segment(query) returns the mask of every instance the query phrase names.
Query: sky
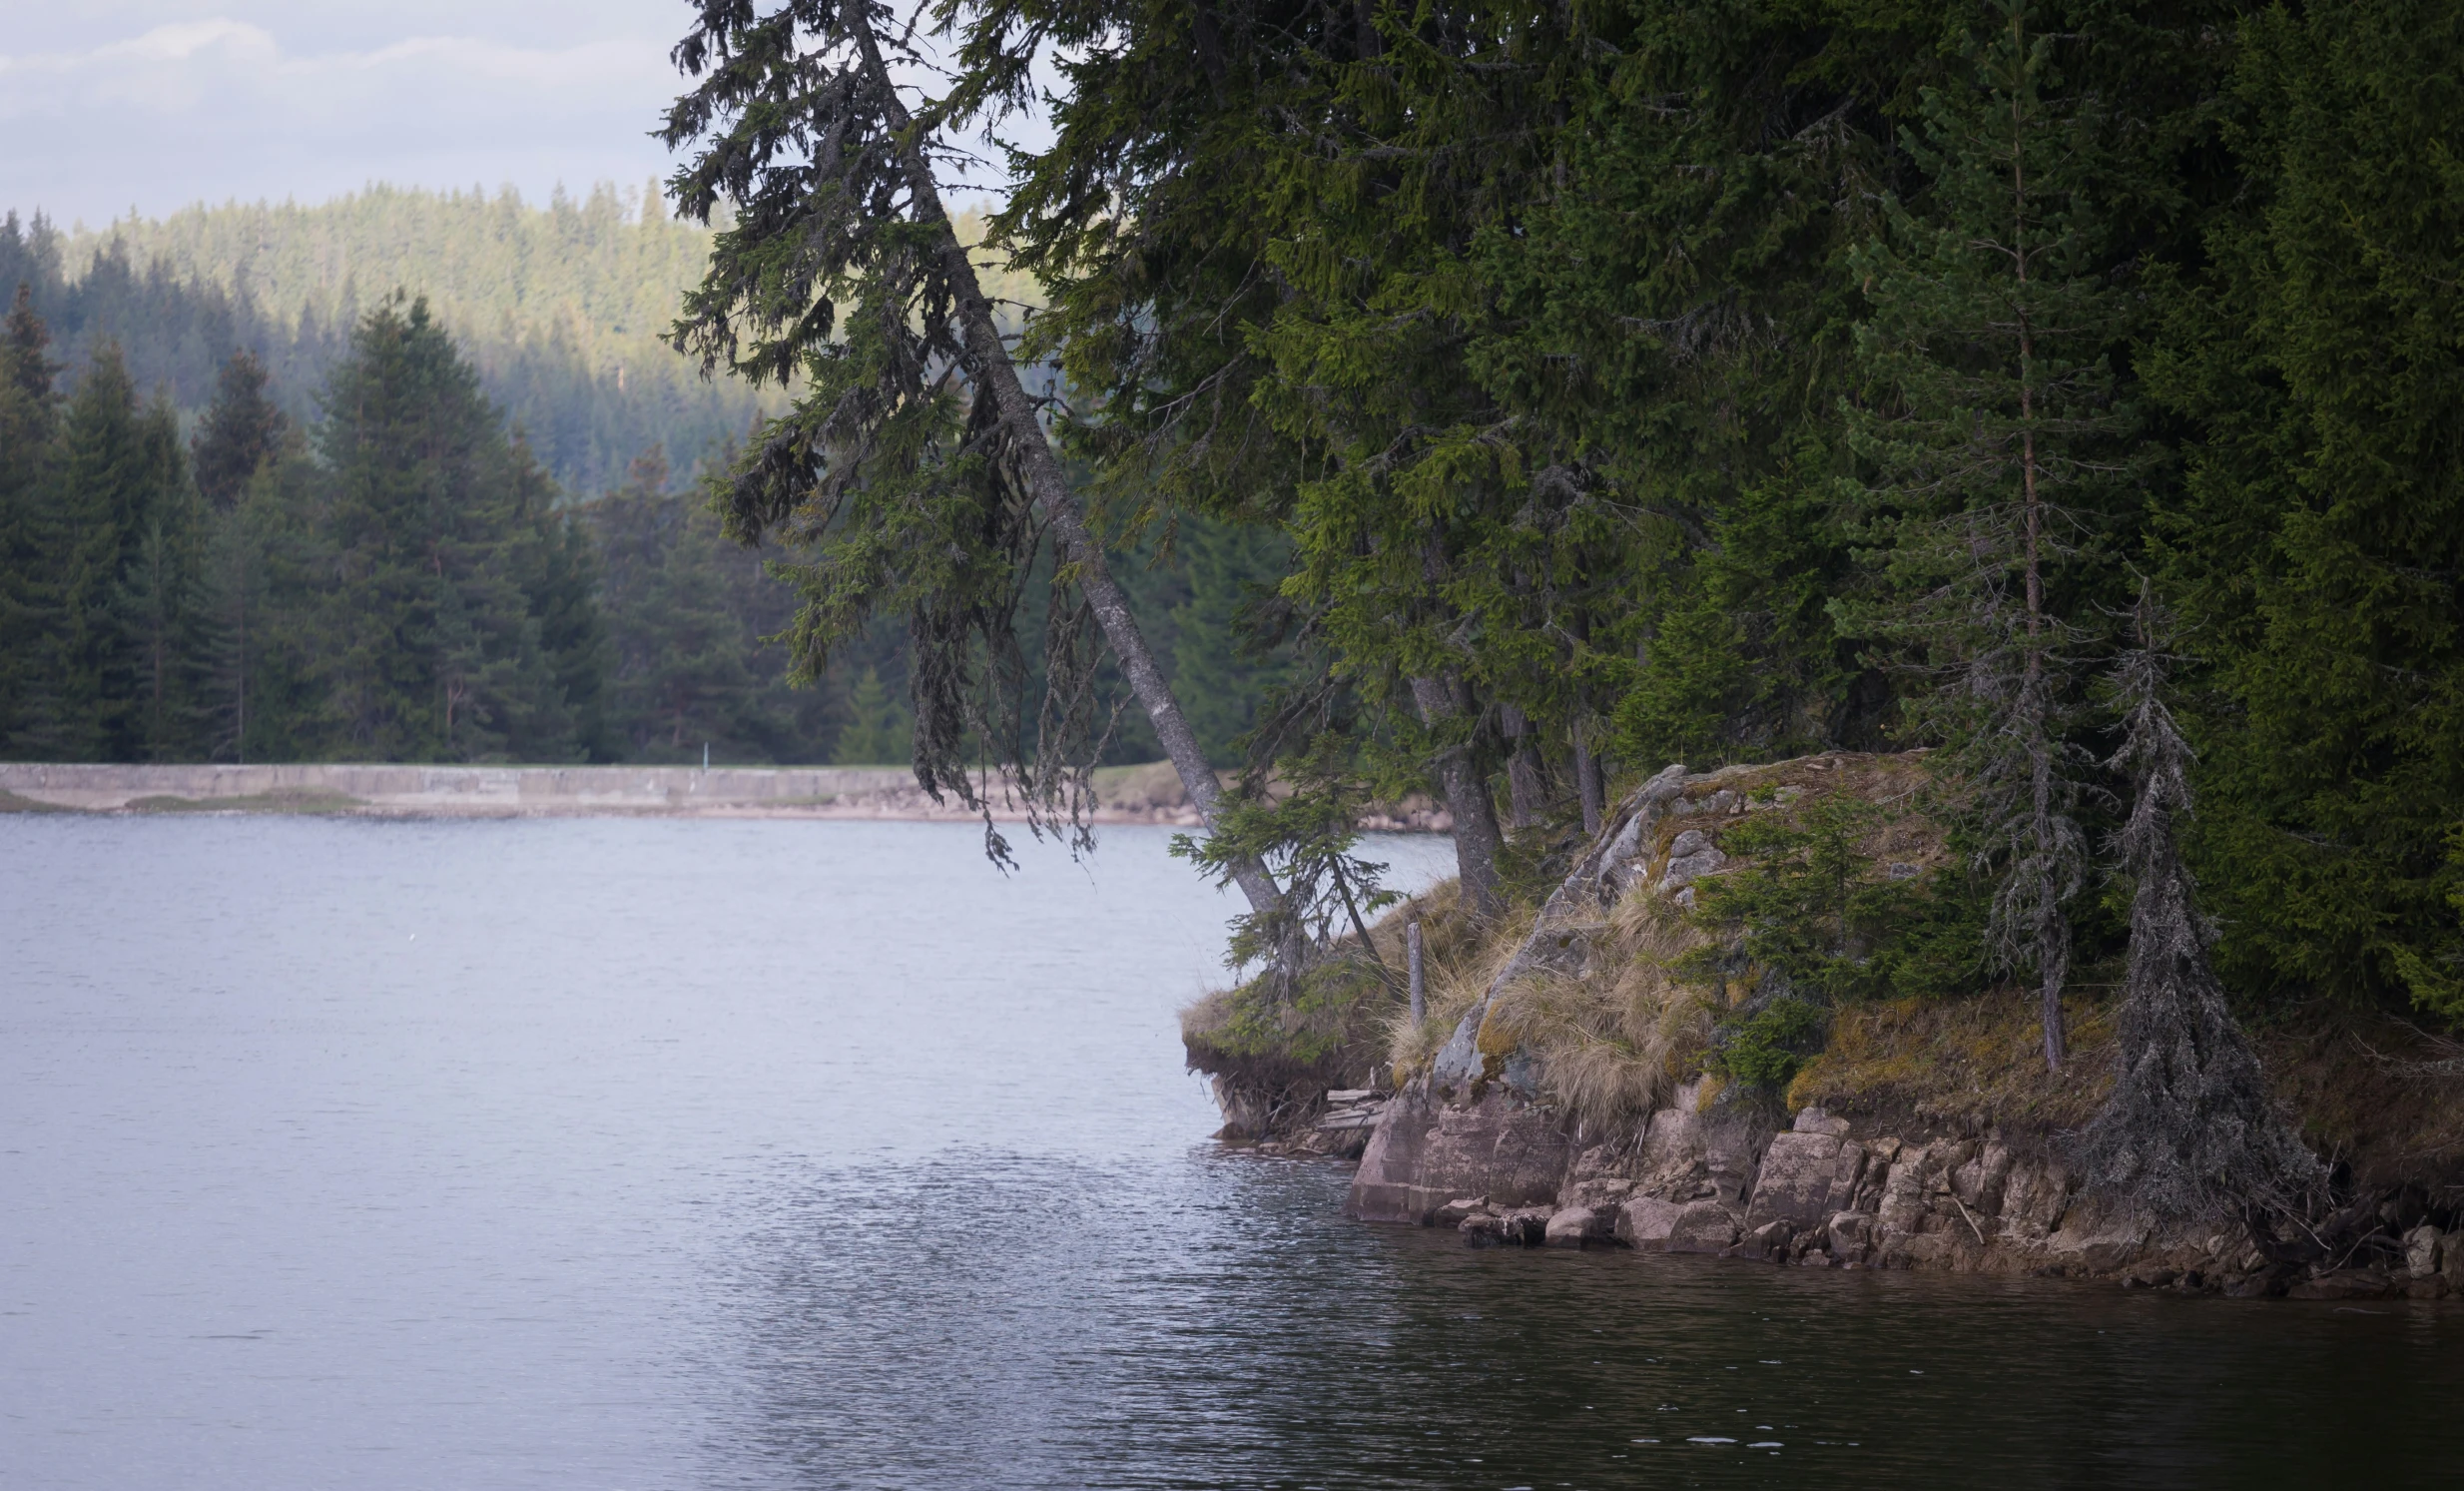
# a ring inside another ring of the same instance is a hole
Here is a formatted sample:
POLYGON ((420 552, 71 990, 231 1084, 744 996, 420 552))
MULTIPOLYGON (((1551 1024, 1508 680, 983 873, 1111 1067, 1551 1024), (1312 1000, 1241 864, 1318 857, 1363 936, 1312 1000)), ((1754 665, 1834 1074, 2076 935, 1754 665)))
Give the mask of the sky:
POLYGON ((666 58, 691 16, 681 0, 0 0, 0 212, 43 210, 59 224, 97 227, 132 212, 155 219, 199 201, 323 201, 374 182, 445 189, 511 186, 538 202, 560 183, 578 196, 599 180, 636 188, 674 169, 666 149, 648 136, 683 83, 666 58))

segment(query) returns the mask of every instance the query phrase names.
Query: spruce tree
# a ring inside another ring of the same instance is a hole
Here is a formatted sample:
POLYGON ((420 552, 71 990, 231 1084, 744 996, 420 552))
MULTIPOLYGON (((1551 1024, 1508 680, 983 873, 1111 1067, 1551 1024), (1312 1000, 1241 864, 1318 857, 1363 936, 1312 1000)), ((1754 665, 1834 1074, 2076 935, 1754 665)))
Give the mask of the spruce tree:
POLYGON ((175 535, 181 525, 173 511, 185 479, 174 416, 166 405, 142 406, 116 347, 106 343, 67 402, 49 528, 57 546, 45 557, 58 577, 59 601, 39 652, 52 677, 58 712, 58 752, 69 760, 132 760, 144 757, 156 723, 155 702, 168 702, 169 664, 159 676, 145 642, 157 624, 170 627, 184 582, 178 572, 186 539, 176 536, 152 545, 163 566, 159 590, 146 577, 149 541, 169 518, 175 535), (132 580, 144 589, 152 615, 132 615, 132 580))
MULTIPOLYGON (((19 282, 0 339, 0 753, 48 758, 57 752, 57 697, 44 641, 61 606, 55 555, 60 545, 51 497, 57 454, 58 406, 48 329, 34 312, 29 284, 19 282)), ((9 239, 16 237, 12 214, 9 239)))
POLYGON ((1288 545, 1275 530, 1199 518, 1181 525, 1174 547, 1186 570, 1188 596, 1171 609, 1173 680, 1208 759, 1226 767, 1241 764, 1237 743, 1258 721, 1258 711, 1268 691, 1287 681, 1289 664, 1265 652, 1251 625, 1255 612, 1283 574, 1288 545))
MULTIPOLYGON (((557 661, 542 638, 541 611, 556 606, 536 589, 544 574, 536 546, 549 540, 548 483, 526 451, 506 440, 499 417, 480 394, 475 375, 421 302, 396 293, 366 316, 325 390, 317 443, 325 473, 325 521, 339 580, 322 598, 321 668, 339 750, 375 759, 568 761, 581 750, 557 661)), ((588 648, 587 634, 569 628, 568 645, 588 648)))
POLYGON ((1856 342, 1875 402, 1852 412, 1852 435, 1879 478, 1853 498, 1869 516, 1883 596, 1842 607, 1843 620, 1925 681, 1902 702, 1912 733, 1948 745, 1996 891, 1987 937, 1996 966, 2036 975, 2047 1065, 2059 1069, 2068 1046, 2061 1000, 2073 944, 2069 906, 2086 882, 2090 848, 2079 815, 2093 786, 2092 759, 2074 738, 2082 723, 2077 671, 2095 644, 2077 577, 2097 539, 2096 519, 2127 467, 2131 414, 2116 404, 2111 349, 2127 327, 2123 302, 2104 271, 2105 233, 2095 214, 2106 122, 2096 99, 2065 91, 2054 34, 2041 31, 2028 0, 1995 0, 1996 30, 1971 42, 1972 79, 1924 93, 1924 123, 1902 142, 1928 179, 1920 201, 1886 203, 1888 230, 1852 261, 1873 309, 1856 342))
POLYGON ((842 765, 872 765, 896 763, 908 754, 908 732, 898 706, 881 681, 877 667, 865 667, 848 695, 848 717, 833 748, 833 762, 842 765))
POLYGON ((2311 1195, 2325 1176, 2273 1102, 2257 1057, 2236 1021, 2207 955, 2213 933, 2195 906, 2195 883, 2179 852, 2178 832, 2191 816, 2190 752, 2163 697, 2173 662, 2160 647, 2167 625, 2144 587, 2139 610, 2139 646, 2124 653, 2112 674, 2124 741, 2111 764, 2132 781, 2131 809, 2115 841, 2132 892, 2128 959, 2121 996, 2115 1084, 2106 1105, 2083 1137, 2091 1184, 2119 1193, 2144 1211, 2169 1219, 2232 1216, 2253 1207, 2280 1208, 2311 1195))
POLYGON ((208 617, 202 572, 206 545, 205 516, 186 473, 178 440, 177 416, 166 399, 158 398, 147 409, 141 422, 150 466, 158 475, 134 521, 135 531, 114 589, 113 606, 130 672, 121 759, 156 761, 196 760, 204 753, 207 732, 203 687, 209 662, 208 617))
POLYGON ((197 489, 216 511, 229 511, 239 500, 249 480, 280 448, 290 421, 267 393, 268 372, 256 355, 244 349, 234 354, 219 373, 214 397, 190 442, 197 489))
POLYGON ((2184 723, 2201 749, 2201 817, 2192 846, 2223 930, 2216 957, 2235 986, 2283 1000, 2387 1001, 2464 1024, 2464 181, 2453 164, 2464 157, 2464 10, 2432 0, 2340 0, 2255 13, 2244 25, 2223 117, 2240 185, 2213 219, 2206 264, 2176 300, 2154 380, 2168 405, 2195 420, 2183 493, 2159 515, 2165 584, 2202 644, 2184 723))
POLYGON ((756 646, 732 606, 717 525, 685 498, 665 492, 666 464, 655 449, 635 461, 629 485, 597 502, 592 517, 605 578, 601 601, 607 623, 612 715, 631 755, 644 760, 698 760, 703 743, 713 744, 739 760, 761 755, 750 657, 756 646))
MULTIPOLYGON (((1107 650, 1201 814, 1213 818, 1221 791, 1057 453, 973 256, 954 232, 936 177, 948 126, 992 119, 1025 102, 1023 70, 968 57, 960 87, 911 107, 898 80, 929 65, 886 11, 868 3, 755 5, 704 0, 673 56, 694 84, 670 109, 662 139, 695 152, 670 183, 679 209, 704 223, 724 207, 734 214, 673 332, 677 347, 762 381, 803 380, 795 411, 771 424, 715 490, 735 538, 796 537, 808 599, 792 635, 799 675, 811 678, 879 612, 906 615, 913 649, 914 763, 921 786, 978 805, 974 771, 1002 776, 1038 831, 1056 829, 1084 842, 1092 763, 1102 738, 1099 660, 1107 650), (1038 632, 1031 670, 1023 633, 1038 632)), ((1272 913, 1280 893, 1259 866, 1239 865, 1234 875, 1256 914, 1272 913)), ((986 852, 1000 860, 1008 851, 986 814, 986 852)))

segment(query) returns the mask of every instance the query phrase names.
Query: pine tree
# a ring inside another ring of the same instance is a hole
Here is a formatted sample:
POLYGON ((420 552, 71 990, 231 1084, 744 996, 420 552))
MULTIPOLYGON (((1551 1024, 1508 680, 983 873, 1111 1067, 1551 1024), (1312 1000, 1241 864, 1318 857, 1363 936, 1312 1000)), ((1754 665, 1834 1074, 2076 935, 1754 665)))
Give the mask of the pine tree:
POLYGON ((2073 948, 2069 904, 2084 886, 2090 854, 2078 814, 2092 786, 2089 755, 2072 739, 2081 721, 2076 668, 2093 643, 2078 584, 2104 493, 2125 475, 2131 415, 2115 404, 2110 350, 2126 326, 2123 301, 2103 272, 2104 231, 2094 214, 2104 121, 2096 100, 2065 93, 2055 35, 2040 32, 2028 0, 1996 0, 1999 28, 1972 43, 1973 82, 1925 91, 1924 126, 1903 141, 1930 181, 1926 201, 1885 205, 1890 229, 1854 260, 1873 308, 1857 347, 1881 404, 1851 427, 1881 479, 1856 498, 1870 514, 1886 599, 1842 608, 1844 621, 1932 682, 1902 704, 1912 731, 1950 746, 1997 889, 1988 940, 1998 967, 2033 970, 2038 981, 2046 1062, 2059 1069, 2067 1046, 2061 997, 2073 948))

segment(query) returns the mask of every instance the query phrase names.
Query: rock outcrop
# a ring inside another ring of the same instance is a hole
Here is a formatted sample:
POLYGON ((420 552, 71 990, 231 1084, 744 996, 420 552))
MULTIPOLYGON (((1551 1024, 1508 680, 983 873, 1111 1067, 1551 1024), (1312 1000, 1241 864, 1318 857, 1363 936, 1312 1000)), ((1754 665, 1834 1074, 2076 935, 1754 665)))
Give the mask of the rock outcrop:
MULTIPOLYGON (((2342 1212, 2260 1231, 2240 1222, 2161 1227, 2085 1192, 2056 1135, 2070 1121, 2040 1106, 2007 1130, 1991 1103, 1839 1105, 1808 1096, 1792 1115, 1777 1093, 1744 1094, 1698 1076, 1646 1115, 1579 1121, 1551 1091, 1550 1072, 1516 1032, 1511 992, 1521 979, 1576 985, 1599 976, 1621 900, 1645 895, 1688 906, 1701 881, 1732 869, 1718 830, 1807 790, 1773 778, 1794 768, 1837 780, 1850 760, 1811 761, 1695 775, 1675 765, 1648 780, 1613 813, 1422 1071, 1398 1070, 1399 1089, 1375 1117, 1350 1193, 1349 1212, 1362 1220, 1453 1227, 1475 1243, 1708 1253, 1789 1265, 1852 1269, 1921 1268, 2115 1279, 2132 1286, 2323 1298, 2464 1293, 2464 1191, 2416 1176, 2350 1176, 2342 1212)), ((1892 856, 1927 849, 1908 839, 1870 846, 1890 881, 1919 873, 1892 856)), ((1886 758, 1855 758, 1869 774, 1886 758)), ((1732 1006, 1752 981, 1730 985, 1732 1006)))
POLYGON ((1914 1268, 2117 1279, 2129 1286, 2318 1298, 2464 1295, 2464 1231, 2421 1222, 2405 1230, 2330 1228, 2312 1248, 2293 1248, 2238 1224, 2166 1230, 2101 1205, 2059 1160, 2012 1145, 1995 1133, 1907 1136, 1859 1133, 1848 1119, 1817 1110, 1802 1111, 1785 1129, 1699 1113, 1687 1101, 1652 1116, 1636 1142, 1577 1148, 1542 1110, 1501 1091, 1463 1108, 1432 1101, 1424 1083, 1399 1095, 1371 1141, 1352 1190, 1351 1213, 1358 1219, 1455 1227, 1476 1243, 1566 1247, 1619 1246, 1643 1252, 1702 1253, 1791 1265, 1859 1269, 1914 1268))

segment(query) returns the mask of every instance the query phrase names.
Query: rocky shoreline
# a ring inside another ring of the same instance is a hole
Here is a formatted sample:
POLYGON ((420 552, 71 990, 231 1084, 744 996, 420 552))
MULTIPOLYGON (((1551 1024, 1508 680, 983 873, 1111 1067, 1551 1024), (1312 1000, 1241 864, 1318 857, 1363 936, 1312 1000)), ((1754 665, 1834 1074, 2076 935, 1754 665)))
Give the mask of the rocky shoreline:
MULTIPOLYGON (((1425 1079, 1382 1101, 1361 1155, 1346 1209, 1359 1220, 1455 1228, 1473 1245, 1619 1247, 1645 1252, 1696 1253, 1806 1267, 1916 1269, 2101 1279, 2182 1292, 2325 1299, 2464 1297, 2464 1230, 2411 1185, 2362 1199, 2290 1234, 2240 1223, 2170 1230, 2111 1210, 2080 1190, 2079 1176, 2057 1159, 1996 1134, 1863 1135, 1852 1118, 1807 1108, 1781 1128, 1742 1114, 1696 1112, 1687 1094, 1622 1142, 1581 1143, 1543 1111, 1499 1090, 1461 1108, 1433 1100, 1425 1079)), ((1281 1146, 1289 1153, 1349 1147, 1306 1142, 1281 1146)))
MULTIPOLYGON (((1309 1066, 1227 1056, 1211 1033, 1185 1024, 1193 1068, 1213 1074, 1227 1137, 1267 1153, 1358 1160, 1346 1209, 1362 1221, 1456 1228, 1472 1243, 1710 1254, 1801 1267, 1916 1269, 2097 1279, 2179 1292, 2320 1299, 2464 1298, 2464 1064, 2400 1045, 2420 1031, 2317 1023, 2268 1035, 2272 1079, 2329 1163, 2331 1204, 2189 1225, 2159 1225, 2086 1189, 2067 1139, 2099 1103, 2111 1047, 2083 1044, 2060 1076, 2042 1074, 2031 1018, 2014 1031, 1997 1028, 1994 996, 1839 1015, 1824 1053, 1785 1089, 1752 1090, 1702 1073, 1656 1085, 1653 1100, 1585 1120, 1554 1087, 1548 1061, 1509 1013, 1518 980, 1599 989, 1633 953, 1618 941, 1617 916, 1643 904, 1686 905, 1693 885, 1725 864, 1705 830, 1836 778, 1891 768, 1888 759, 1833 758, 1700 774, 1676 765, 1644 782, 1607 821, 1531 923, 1509 925, 1471 951, 1481 993, 1417 1050, 1359 1078, 1372 1059, 1355 1043, 1309 1066)), ((1921 840, 1880 841, 1886 858, 1921 858, 1921 840)))

